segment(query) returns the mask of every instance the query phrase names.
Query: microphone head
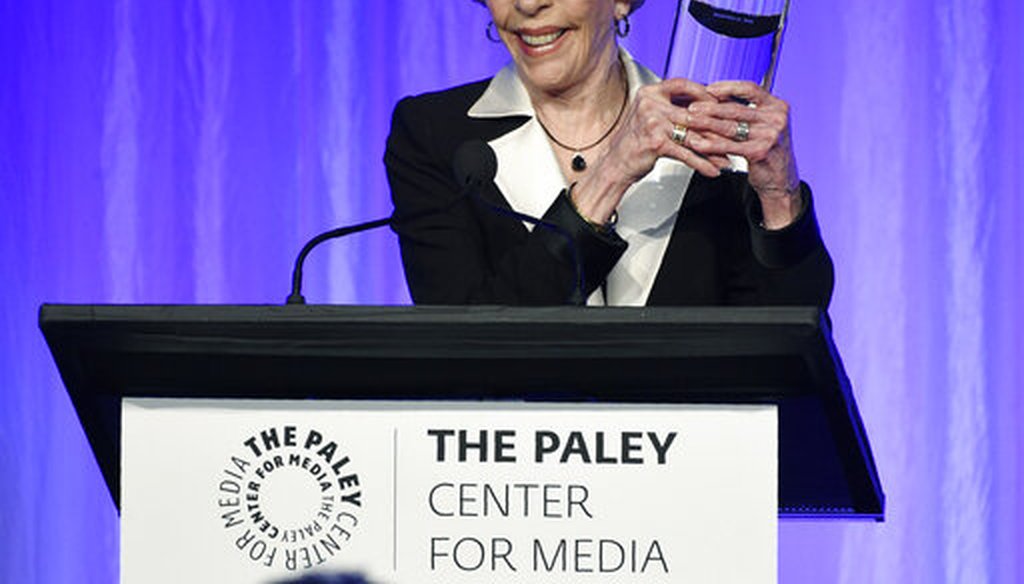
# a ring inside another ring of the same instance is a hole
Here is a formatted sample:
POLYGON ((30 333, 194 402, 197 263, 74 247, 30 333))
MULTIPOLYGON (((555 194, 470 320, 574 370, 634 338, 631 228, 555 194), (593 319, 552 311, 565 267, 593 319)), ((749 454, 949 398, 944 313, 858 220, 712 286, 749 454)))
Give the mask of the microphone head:
POLYGON ((497 160, 493 149, 485 142, 479 139, 473 139, 460 144, 454 155, 453 166, 454 176, 460 188, 471 186, 479 186, 493 181, 497 171, 497 160))

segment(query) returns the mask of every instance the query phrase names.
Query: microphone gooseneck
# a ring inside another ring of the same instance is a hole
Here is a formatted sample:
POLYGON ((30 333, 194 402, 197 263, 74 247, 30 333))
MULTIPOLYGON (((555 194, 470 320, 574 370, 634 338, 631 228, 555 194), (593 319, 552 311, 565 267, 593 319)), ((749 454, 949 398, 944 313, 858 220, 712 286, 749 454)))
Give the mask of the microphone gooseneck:
POLYGON ((509 216, 552 231, 565 239, 573 257, 576 281, 570 300, 572 304, 582 304, 584 284, 583 269, 575 242, 569 233, 559 226, 491 203, 479 195, 480 190, 493 182, 497 172, 497 158, 492 148, 482 140, 474 139, 465 142, 458 147, 453 158, 453 173, 461 192, 456 198, 443 205, 400 217, 393 215, 389 217, 337 228, 318 234, 305 244, 297 256, 293 267, 291 292, 285 302, 289 305, 301 305, 306 303, 301 293, 304 260, 314 248, 325 241, 389 225, 404 223, 446 211, 467 196, 472 196, 480 203, 493 212, 509 216))
POLYGON ((491 147, 481 140, 471 140, 460 145, 455 154, 453 166, 461 192, 458 198, 448 204, 416 213, 405 217, 388 217, 333 229, 319 234, 307 241, 298 254, 293 267, 291 291, 286 300, 287 305, 302 305, 306 303, 301 291, 303 279, 303 267, 305 259, 314 248, 325 241, 389 225, 398 222, 405 222, 448 210, 454 203, 462 199, 468 193, 494 180, 497 170, 497 159, 491 147))
POLYGON ((387 217, 354 225, 345 226, 324 232, 312 238, 305 244, 296 258, 293 270, 291 292, 285 301, 287 305, 300 305, 305 304, 305 299, 301 293, 303 268, 304 262, 307 256, 316 246, 325 241, 359 232, 374 229, 391 224, 391 218, 387 217))

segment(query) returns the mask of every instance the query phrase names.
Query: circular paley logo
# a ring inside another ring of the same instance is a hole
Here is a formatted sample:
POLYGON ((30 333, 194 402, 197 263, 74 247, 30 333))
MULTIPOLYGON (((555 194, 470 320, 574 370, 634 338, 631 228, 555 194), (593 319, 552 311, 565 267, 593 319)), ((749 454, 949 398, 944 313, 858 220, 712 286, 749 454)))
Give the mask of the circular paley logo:
POLYGON ((233 545, 245 559, 266 567, 300 571, 317 567, 341 554, 346 543, 358 532, 363 504, 363 492, 353 462, 337 442, 328 438, 321 430, 295 425, 285 425, 259 429, 241 440, 235 453, 229 456, 218 478, 216 489, 216 512, 233 545))

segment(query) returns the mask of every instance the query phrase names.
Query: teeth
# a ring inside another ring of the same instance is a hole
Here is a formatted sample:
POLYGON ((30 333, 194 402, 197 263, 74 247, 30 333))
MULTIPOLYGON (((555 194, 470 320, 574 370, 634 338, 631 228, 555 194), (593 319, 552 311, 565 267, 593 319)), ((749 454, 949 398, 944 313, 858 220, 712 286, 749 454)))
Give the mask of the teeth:
POLYGON ((550 44, 560 37, 564 32, 564 30, 544 35, 531 35, 521 34, 520 36, 527 45, 536 47, 550 44))

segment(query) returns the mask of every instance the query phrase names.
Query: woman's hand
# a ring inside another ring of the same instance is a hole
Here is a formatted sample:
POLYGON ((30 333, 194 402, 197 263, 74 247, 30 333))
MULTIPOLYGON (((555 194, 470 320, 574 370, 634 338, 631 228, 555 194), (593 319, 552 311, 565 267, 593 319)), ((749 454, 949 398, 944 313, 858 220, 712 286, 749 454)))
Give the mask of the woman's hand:
POLYGON ((728 161, 723 157, 718 157, 719 165, 682 144, 672 141, 674 127, 689 128, 691 115, 686 106, 699 103, 716 104, 718 99, 702 85, 685 79, 676 78, 663 81, 658 84, 641 87, 627 112, 624 122, 612 136, 610 147, 605 157, 605 163, 618 165, 623 175, 635 182, 650 172, 659 157, 670 157, 681 161, 707 176, 718 176, 721 166, 728 161))
POLYGON ((676 78, 640 88, 628 108, 619 126, 610 138, 608 149, 593 167, 595 171, 582 178, 573 191, 574 202, 583 216, 594 222, 605 222, 617 206, 626 190, 649 173, 659 158, 667 157, 679 160, 704 175, 714 178, 720 174, 720 169, 730 166, 725 155, 706 155, 688 147, 691 139, 711 139, 698 129, 690 130, 692 114, 686 106, 692 107, 698 103, 717 104, 719 99, 704 86, 688 80, 676 78), (673 141, 673 131, 675 127, 686 128, 686 139, 679 142, 673 141))
POLYGON ((695 131, 687 141, 687 146, 696 153, 712 159, 729 154, 745 157, 749 164, 748 182, 760 197, 766 229, 779 229, 791 223, 801 211, 803 204, 800 194, 800 182, 791 140, 788 103, 772 95, 755 83, 739 81, 727 81, 707 85, 707 91, 716 101, 703 100, 689 105, 689 127, 695 131))

